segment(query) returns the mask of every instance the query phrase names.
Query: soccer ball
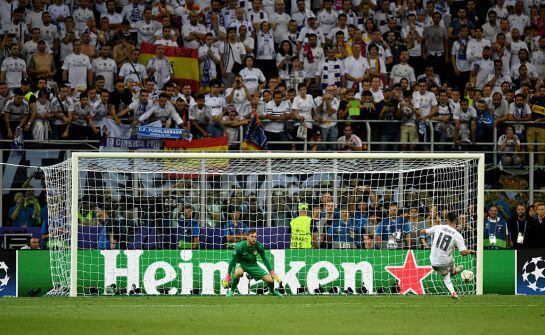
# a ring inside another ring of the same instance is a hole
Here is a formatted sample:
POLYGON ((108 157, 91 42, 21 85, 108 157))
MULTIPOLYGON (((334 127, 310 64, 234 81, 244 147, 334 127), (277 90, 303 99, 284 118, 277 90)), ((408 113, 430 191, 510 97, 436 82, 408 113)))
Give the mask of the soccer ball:
POLYGON ((470 282, 472 281, 474 277, 474 273, 472 271, 468 270, 464 270, 461 274, 461 277, 464 282, 470 282))

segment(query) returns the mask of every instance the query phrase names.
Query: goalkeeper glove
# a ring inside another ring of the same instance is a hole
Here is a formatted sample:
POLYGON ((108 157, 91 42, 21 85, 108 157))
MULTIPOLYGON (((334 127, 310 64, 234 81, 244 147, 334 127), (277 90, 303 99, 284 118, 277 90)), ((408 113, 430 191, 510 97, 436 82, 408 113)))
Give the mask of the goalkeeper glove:
POLYGON ((225 278, 223 279, 221 283, 223 288, 228 288, 230 284, 231 280, 231 278, 230 274, 227 274, 225 278))
POLYGON ((273 271, 271 271, 270 274, 273 279, 278 283, 280 283, 280 279, 277 274, 273 271))

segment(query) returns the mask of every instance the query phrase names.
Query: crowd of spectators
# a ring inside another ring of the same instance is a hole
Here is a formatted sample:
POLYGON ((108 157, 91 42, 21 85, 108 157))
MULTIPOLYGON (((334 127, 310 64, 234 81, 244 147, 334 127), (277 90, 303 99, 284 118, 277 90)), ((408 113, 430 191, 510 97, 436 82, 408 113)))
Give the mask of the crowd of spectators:
MULTIPOLYGON (((153 229, 153 248, 173 249, 177 248, 188 249, 229 247, 246 238, 248 229, 262 228, 263 239, 277 246, 292 241, 289 248, 356 249, 430 249, 432 236, 421 235, 421 230, 439 224, 444 224, 448 206, 435 206, 431 196, 424 191, 415 191, 401 207, 395 200, 395 192, 375 193, 368 187, 362 186, 350 191, 352 195, 341 194, 336 200, 331 192, 313 192, 309 190, 288 196, 277 190, 274 196, 270 215, 256 195, 251 193, 247 196, 240 190, 233 190, 228 198, 211 196, 206 205, 206 214, 199 212, 202 206, 192 205, 184 198, 161 204, 146 198, 146 204, 126 205, 113 201, 108 209, 89 210, 80 215, 81 224, 100 227, 100 236, 90 237, 99 240, 98 248, 127 248, 136 238, 133 233, 138 225, 153 229), (306 231, 295 223, 302 218, 307 220, 306 231), (307 243, 293 243, 294 239, 300 242, 308 235, 307 243)), ((545 246, 544 234, 545 204, 536 203, 528 208, 520 202, 517 206, 516 213, 507 221, 499 212, 496 206, 492 205, 486 210, 484 226, 484 248, 489 249, 510 249, 537 248, 545 246)), ((457 210, 457 229, 464 237, 468 245, 475 246, 477 242, 476 209, 474 205, 468 204, 467 208, 457 210)))
MULTIPOLYGON (((442 143, 439 149, 490 150, 496 141, 502 165, 524 165, 526 158, 520 151, 545 151, 545 25, 545 6, 530 1, 360 0, 275 0, 95 1, 1 0, 0 108, 3 116, 2 131, 3 138, 50 139, 99 139, 108 134, 104 126, 105 119, 113 119, 117 124, 138 125, 159 121, 163 127, 185 128, 196 138, 227 136, 232 148, 238 149, 240 130, 252 116, 262 119, 270 149, 294 150, 302 148, 295 142, 312 141, 311 150, 365 150, 368 146, 367 139, 380 142, 379 150, 426 150, 430 139, 442 143), (169 45, 197 50, 200 75, 200 91, 194 93, 189 85, 173 80, 173 65, 164 52, 169 45), (155 56, 140 64, 140 48, 143 43, 156 44, 155 56), (366 127, 361 121, 376 121, 366 127)), ((537 154, 538 165, 545 165, 545 154, 537 154)))
MULTIPOLYGON (((96 140, 108 135, 104 120, 134 126, 159 121, 162 127, 183 128, 192 133, 194 139, 227 136, 232 149, 238 149, 240 130, 252 117, 261 119, 270 149, 299 150, 310 140, 310 150, 360 151, 368 148, 367 138, 381 143, 379 150, 426 150, 432 137, 445 150, 489 150, 496 140, 502 166, 518 166, 527 162, 523 151, 537 151, 536 163, 545 167, 545 6, 535 1, 491 0, 397 0, 290 0, 218 0, 126 1, 0 0, 0 89, 1 135, 7 139, 60 140, 96 140), (196 50, 198 55, 200 90, 195 93, 189 84, 173 80, 173 66, 164 51, 170 45, 196 50), (140 48, 145 42, 156 45, 154 57, 141 64, 140 48)), ((38 222, 44 211, 32 197, 17 193, 9 213, 12 224, 38 222)), ((290 220, 298 209, 274 210, 275 220, 290 220)), ((354 210, 335 206, 339 220, 349 221, 354 210)), ((434 211, 425 206, 421 213, 402 212, 409 222, 434 211)), ((399 243, 426 245, 425 241, 413 234, 399 243)), ((375 243, 388 243, 378 221, 375 243)), ((505 228, 506 243, 516 244, 516 237, 510 236, 505 228)), ((108 220, 112 215, 105 212, 101 219, 108 220)), ((395 211, 385 204, 384 213, 395 211)))

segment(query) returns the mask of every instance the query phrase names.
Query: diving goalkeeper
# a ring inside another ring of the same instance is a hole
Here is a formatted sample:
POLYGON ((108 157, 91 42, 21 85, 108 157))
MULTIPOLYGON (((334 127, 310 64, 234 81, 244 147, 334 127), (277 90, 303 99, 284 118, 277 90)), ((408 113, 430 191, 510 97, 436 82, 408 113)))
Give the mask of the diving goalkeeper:
POLYGON ((235 247, 234 254, 229 264, 227 276, 222 281, 222 285, 224 288, 231 287, 227 294, 227 297, 232 297, 244 272, 246 272, 255 280, 261 279, 267 283, 270 293, 276 296, 282 297, 282 294, 274 289, 274 281, 280 282, 279 277, 272 271, 272 267, 265 254, 263 244, 257 241, 257 234, 256 230, 249 230, 247 234, 247 239, 238 243, 235 247), (257 263, 257 255, 260 255, 267 269, 271 273, 266 273, 257 263), (231 273, 236 265, 234 278, 231 282, 231 273))

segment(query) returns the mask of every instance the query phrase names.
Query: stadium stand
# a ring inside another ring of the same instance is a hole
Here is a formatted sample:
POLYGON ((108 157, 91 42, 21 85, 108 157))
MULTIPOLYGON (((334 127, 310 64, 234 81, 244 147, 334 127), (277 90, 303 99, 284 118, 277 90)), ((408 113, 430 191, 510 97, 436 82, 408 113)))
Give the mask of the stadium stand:
MULTIPOLYGON (((536 218, 545 190, 545 88, 545 6, 536 1, 354 0, 158 0, 80 1, 0 0, 0 101, 3 162, 18 152, 25 152, 25 163, 42 150, 95 149, 109 147, 108 138, 131 138, 137 126, 172 128, 194 140, 227 137, 228 150, 256 149, 318 151, 475 151, 487 153, 487 187, 486 209, 493 207, 504 222, 515 220, 517 203, 523 203, 536 218)), ((43 247, 47 237, 47 207, 40 183, 44 176, 17 173, 3 185, 3 233, 31 227, 32 235, 39 236, 43 247)), ((226 224, 228 206, 234 206, 231 195, 215 206, 217 222, 201 228, 202 246, 208 236, 223 236, 218 230, 226 224)), ((179 240, 147 241, 151 228, 139 227, 138 240, 124 241, 129 249, 148 243, 153 247, 175 248, 179 240)), ((288 208, 280 201, 274 205, 283 208, 268 229, 288 226, 289 220, 297 215, 297 208, 288 208)), ((100 209, 80 219, 91 223, 82 234, 99 234, 100 209)), ((387 216, 389 202, 371 203, 387 216)), ((250 198, 238 204, 245 221, 250 198)), ((57 162, 64 156, 38 158, 42 164, 57 162)), ((516 245, 516 236, 507 235, 505 248, 516 245)), ((103 208, 108 218, 115 217, 116 208, 103 208)), ((419 215, 429 217, 434 211, 425 207, 419 215)), ((413 236, 415 245, 423 247, 427 244, 413 236)), ((265 243, 287 245, 288 239, 265 243)), ((180 229, 169 222, 165 229, 180 229)), ((310 205, 321 203, 316 199, 308 200, 310 205)), ((358 240, 361 248, 371 246, 358 240)), ((83 248, 100 248, 98 243, 83 248)))

